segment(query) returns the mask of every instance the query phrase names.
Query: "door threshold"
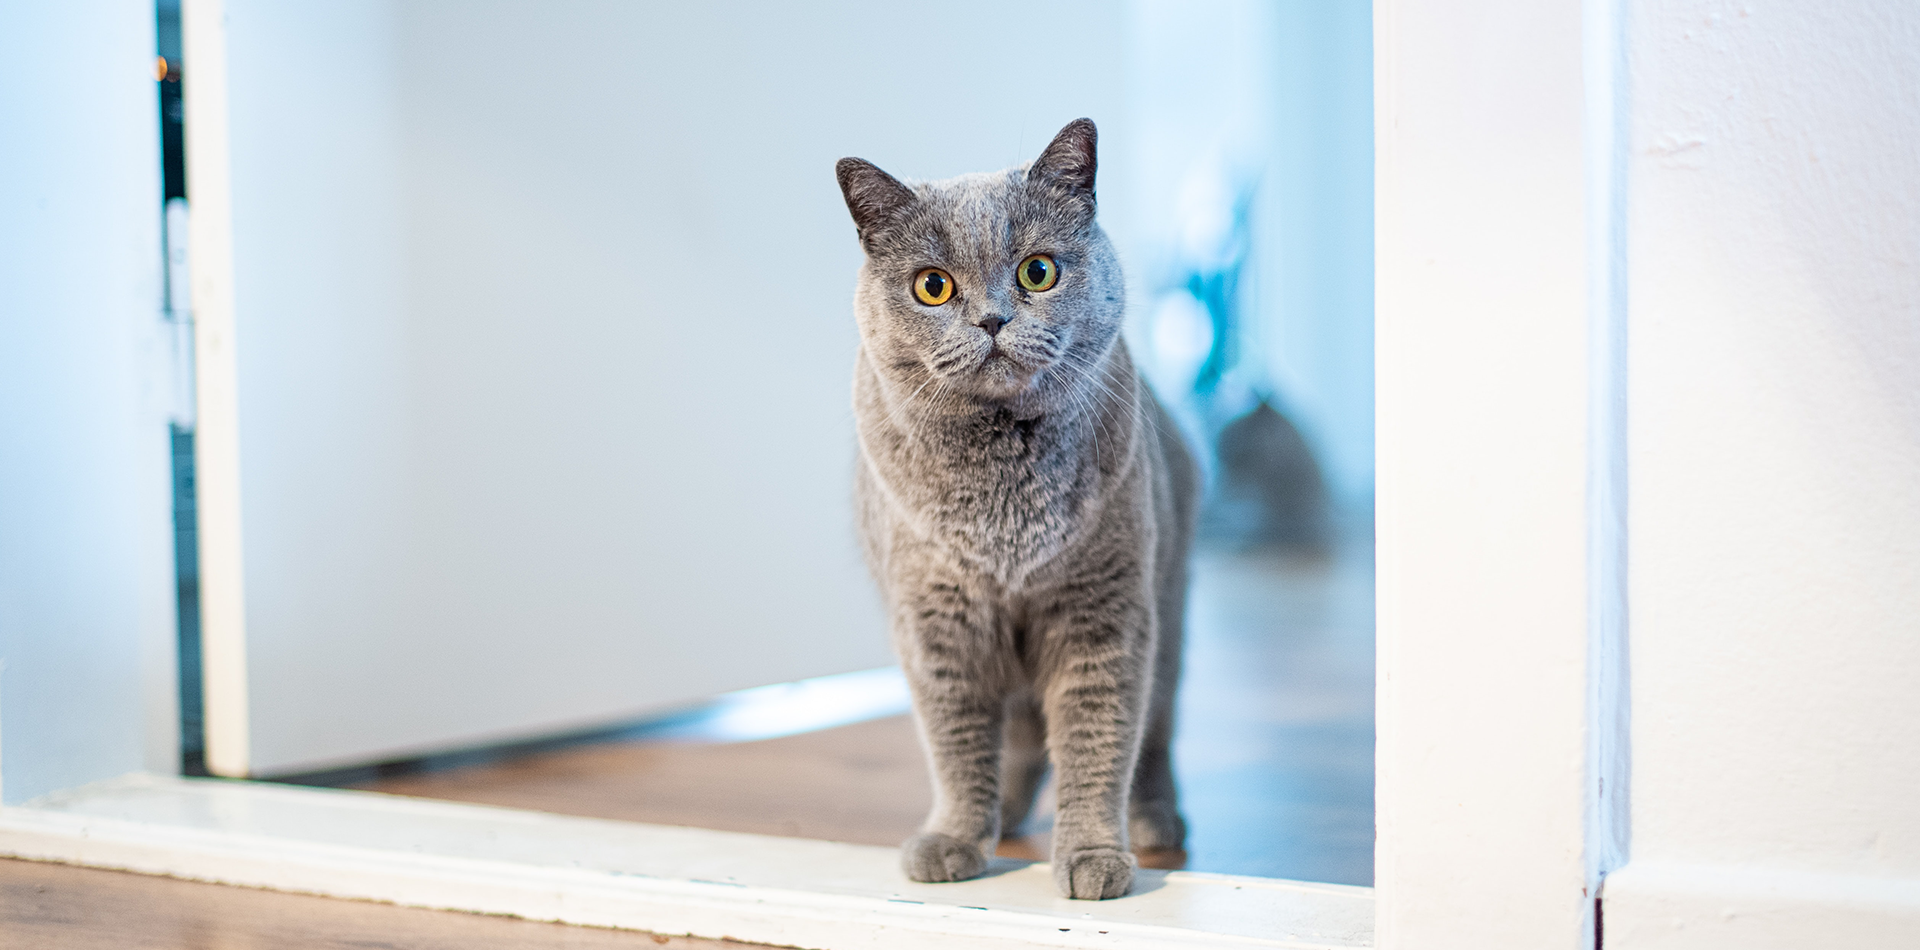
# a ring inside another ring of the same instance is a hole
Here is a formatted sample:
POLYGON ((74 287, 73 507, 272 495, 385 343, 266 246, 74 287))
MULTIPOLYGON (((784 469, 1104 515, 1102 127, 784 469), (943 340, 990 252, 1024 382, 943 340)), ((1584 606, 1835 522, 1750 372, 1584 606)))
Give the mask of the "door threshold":
POLYGON ((353 791, 135 774, 0 809, 0 855, 287 891, 576 924, 807 948, 920 947, 1282 948, 1324 950, 1372 947, 1374 899, 1372 888, 1191 872, 1141 870, 1130 896, 1096 903, 1057 898, 1049 866, 997 858, 981 880, 918 885, 901 876, 896 849, 572 816, 353 791))

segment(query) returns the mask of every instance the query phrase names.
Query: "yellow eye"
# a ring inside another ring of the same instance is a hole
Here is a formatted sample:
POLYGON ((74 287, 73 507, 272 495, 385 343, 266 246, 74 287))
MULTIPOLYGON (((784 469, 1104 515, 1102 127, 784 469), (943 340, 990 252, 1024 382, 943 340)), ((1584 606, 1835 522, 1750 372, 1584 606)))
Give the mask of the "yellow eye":
POLYGON ((1050 290, 1055 284, 1059 275, 1058 267, 1053 258, 1044 254, 1037 254, 1028 257, 1021 263, 1017 271, 1017 278, 1020 286, 1030 291, 1040 292, 1050 290))
POLYGON ((920 302, 932 306, 937 306, 945 303, 951 298, 953 291, 953 280, 947 273, 937 268, 928 268, 918 272, 913 281, 913 292, 920 302))

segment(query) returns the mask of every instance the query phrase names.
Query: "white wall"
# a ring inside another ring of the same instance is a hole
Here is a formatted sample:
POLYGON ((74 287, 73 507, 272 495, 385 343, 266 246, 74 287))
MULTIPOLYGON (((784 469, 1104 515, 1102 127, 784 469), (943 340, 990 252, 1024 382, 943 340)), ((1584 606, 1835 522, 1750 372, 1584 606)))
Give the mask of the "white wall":
POLYGON ((10 5, 0 42, 0 241, 0 800, 10 803, 143 767, 170 771, 178 766, 167 400, 170 396, 166 339, 161 332, 160 188, 153 5, 134 0, 10 5))
MULTIPOLYGON (((1119 12, 1097 3, 977 5, 960 17, 946 4, 337 3, 233 0, 228 3, 241 488, 253 770, 260 772, 325 765, 602 722, 729 689, 889 663, 875 595, 852 545, 850 372, 855 336, 848 305, 859 254, 831 169, 837 157, 859 154, 905 177, 939 177, 1028 161, 1068 119, 1089 114, 1103 127, 1103 183, 1125 180, 1119 12)), ((1125 200, 1103 189, 1103 217, 1123 228, 1125 200)))
POLYGON ((1629 262, 1631 427, 1632 863, 1607 883, 1607 947, 1920 947, 1920 545, 1920 21, 1920 7, 1898 0, 1842 4, 1685 2, 1628 4, 1631 122, 1629 262))

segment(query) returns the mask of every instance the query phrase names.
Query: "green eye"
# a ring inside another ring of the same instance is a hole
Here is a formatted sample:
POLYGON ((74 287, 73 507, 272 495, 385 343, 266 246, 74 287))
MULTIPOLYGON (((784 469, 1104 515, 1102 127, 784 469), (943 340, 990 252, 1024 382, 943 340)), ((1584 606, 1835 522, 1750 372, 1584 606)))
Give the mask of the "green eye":
POLYGON ((953 281, 947 273, 937 268, 927 268, 916 274, 912 285, 915 296, 923 303, 930 306, 940 306, 951 298, 953 291, 953 281))
POLYGON ((1055 285, 1059 275, 1058 267, 1053 258, 1044 254, 1037 254, 1028 257, 1021 263, 1017 271, 1017 278, 1020 285, 1027 290, 1037 292, 1047 291, 1055 285))

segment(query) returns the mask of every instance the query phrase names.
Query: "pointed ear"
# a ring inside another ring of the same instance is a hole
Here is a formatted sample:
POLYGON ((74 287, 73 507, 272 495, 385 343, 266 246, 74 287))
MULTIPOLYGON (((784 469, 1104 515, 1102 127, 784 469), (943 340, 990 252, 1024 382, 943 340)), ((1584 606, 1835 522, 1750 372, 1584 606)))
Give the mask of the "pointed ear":
POLYGON ((843 158, 836 164, 836 176, 863 247, 867 247, 867 238, 872 231, 891 222, 914 198, 912 191, 896 179, 870 162, 856 158, 843 158))
POLYGON ((1065 125, 1030 168, 1029 177, 1063 186, 1071 195, 1092 197, 1095 183, 1097 134, 1095 125, 1089 118, 1079 118, 1065 125))

